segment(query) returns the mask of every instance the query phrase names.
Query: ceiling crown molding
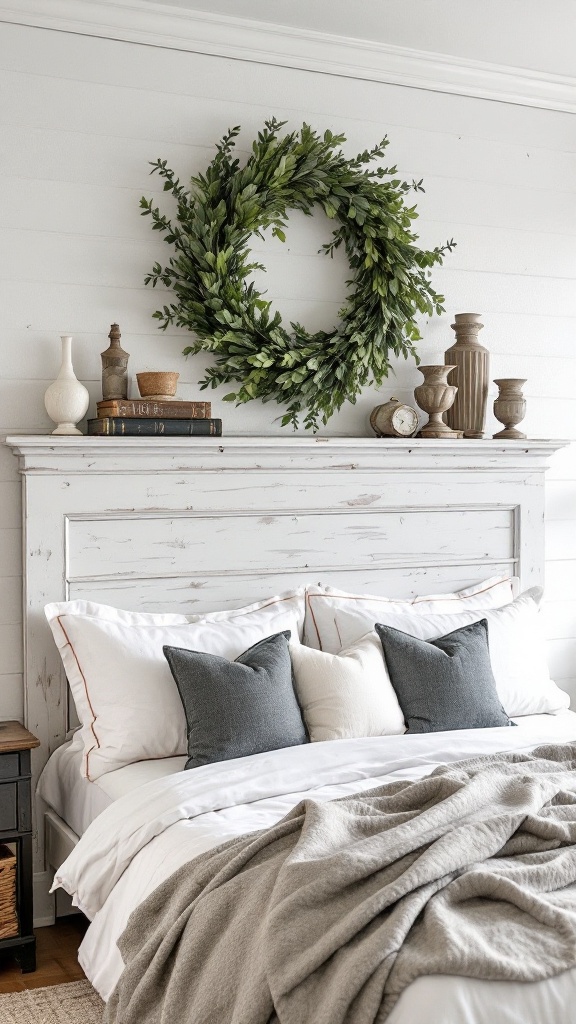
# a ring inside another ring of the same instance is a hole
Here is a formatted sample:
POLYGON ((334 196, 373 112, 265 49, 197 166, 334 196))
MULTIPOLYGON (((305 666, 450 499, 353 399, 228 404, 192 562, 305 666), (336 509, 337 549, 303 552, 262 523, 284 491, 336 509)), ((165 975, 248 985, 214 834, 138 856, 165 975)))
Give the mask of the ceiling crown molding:
POLYGON ((141 0, 47 0, 0 0, 0 21, 184 51, 188 51, 333 75, 574 113, 576 109, 576 78, 473 60, 326 33, 189 10, 141 0))

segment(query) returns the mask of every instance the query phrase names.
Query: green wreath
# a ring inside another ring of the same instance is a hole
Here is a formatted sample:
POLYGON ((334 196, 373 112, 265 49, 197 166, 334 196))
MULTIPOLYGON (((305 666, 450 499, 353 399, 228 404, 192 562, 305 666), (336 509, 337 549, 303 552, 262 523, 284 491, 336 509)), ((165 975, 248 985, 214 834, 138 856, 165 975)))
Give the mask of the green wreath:
POLYGON ((174 291, 178 301, 154 313, 164 330, 172 323, 193 331, 196 340, 183 351, 187 355, 209 350, 216 360, 200 383, 202 389, 236 381, 241 385, 224 399, 238 404, 257 399, 288 405, 281 424, 297 427, 300 414, 305 413, 304 425, 315 430, 347 401, 353 402, 368 383, 381 384, 391 368, 390 355, 418 358, 413 344, 420 338, 415 316, 443 312, 443 298, 430 286, 430 270, 455 245, 452 241, 429 252, 418 248, 411 227, 417 211, 404 202, 409 190, 423 191, 421 182, 406 183, 394 178, 396 167, 367 170, 363 166, 384 156, 388 139, 353 159, 346 159, 340 148, 346 137, 326 131, 322 137, 305 124, 300 131, 279 136, 284 123, 271 119, 253 143, 251 154, 243 167, 233 153, 239 126, 228 131, 217 147, 217 154, 204 173, 192 178, 188 191, 161 159, 151 164, 178 203, 175 223, 143 196, 141 200, 142 215, 152 215, 153 226, 175 250, 166 268, 156 263, 145 281, 155 287, 159 282, 174 291), (291 323, 288 331, 279 314, 247 278, 263 265, 250 262, 250 237, 271 226, 273 235, 283 242, 288 212, 297 208, 309 216, 317 205, 338 225, 321 251, 331 256, 343 243, 352 273, 349 294, 335 329, 310 334, 300 323, 291 323))

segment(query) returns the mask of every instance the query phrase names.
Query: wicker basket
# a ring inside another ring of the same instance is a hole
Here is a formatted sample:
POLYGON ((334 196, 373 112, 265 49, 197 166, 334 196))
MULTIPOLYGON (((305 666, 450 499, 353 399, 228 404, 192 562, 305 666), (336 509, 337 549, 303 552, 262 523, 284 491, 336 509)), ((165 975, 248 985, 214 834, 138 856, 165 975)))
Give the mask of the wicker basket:
POLYGON ((17 936, 19 931, 19 926, 17 912, 16 885, 17 859, 15 854, 5 845, 0 845, 0 939, 17 936))

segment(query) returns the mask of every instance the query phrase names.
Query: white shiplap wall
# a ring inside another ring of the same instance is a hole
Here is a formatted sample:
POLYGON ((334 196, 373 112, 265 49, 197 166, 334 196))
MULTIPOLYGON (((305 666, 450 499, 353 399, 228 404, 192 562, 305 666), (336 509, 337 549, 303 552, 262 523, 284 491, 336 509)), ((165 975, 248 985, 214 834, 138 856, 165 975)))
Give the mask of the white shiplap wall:
MULTIPOLYGON (((158 179, 148 177, 148 161, 161 155, 184 176, 206 166, 217 138, 230 124, 243 124, 245 148, 264 119, 275 114, 296 129, 302 122, 347 133, 350 154, 372 145, 387 132, 391 138, 390 159, 408 179, 424 177, 427 193, 418 198, 422 244, 433 246, 454 235, 459 245, 434 282, 446 295, 447 315, 423 326, 422 360, 436 362, 452 340, 451 313, 464 310, 480 310, 486 326, 482 337, 492 353, 492 376, 527 376, 529 435, 576 438, 576 202, 576 122, 573 115, 292 69, 9 24, 0 24, 0 434, 48 431, 42 396, 59 365, 59 334, 69 332, 75 336, 74 365, 96 401, 99 391, 100 356, 111 321, 119 320, 132 369, 179 369, 182 397, 195 397, 203 359, 185 362, 180 354, 187 337, 183 332, 159 334, 150 314, 166 297, 143 287, 143 277, 155 259, 163 260, 165 246, 138 213, 141 193, 162 200, 158 179)), ((285 248, 278 242, 261 245, 270 296, 278 301, 284 314, 314 327, 331 325, 345 293, 346 265, 317 256, 329 230, 325 221, 293 217, 285 248)), ((574 448, 558 456, 550 478, 547 624, 552 668, 559 682, 576 694, 576 461, 574 448)), ((0 448, 0 718, 21 716, 19 484, 12 455, 0 448)), ((372 392, 330 422, 327 434, 365 435, 370 407, 393 394, 408 401, 420 376, 413 365, 400 363, 396 379, 377 396, 372 392)), ((222 407, 213 393, 215 415, 222 414, 228 433, 280 433, 275 406, 222 407)))

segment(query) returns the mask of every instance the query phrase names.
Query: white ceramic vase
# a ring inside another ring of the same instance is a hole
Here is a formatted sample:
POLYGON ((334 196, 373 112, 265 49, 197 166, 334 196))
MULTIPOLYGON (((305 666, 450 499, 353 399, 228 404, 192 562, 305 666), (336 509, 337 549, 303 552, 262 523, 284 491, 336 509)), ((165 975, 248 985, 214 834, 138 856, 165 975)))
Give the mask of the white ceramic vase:
POLYGON ((62 361, 58 377, 47 389, 45 395, 45 406, 49 416, 57 425, 52 433, 58 435, 81 435, 81 431, 74 425, 86 415, 89 403, 89 393, 85 386, 76 378, 73 368, 71 356, 72 336, 61 336, 62 348, 62 361))

